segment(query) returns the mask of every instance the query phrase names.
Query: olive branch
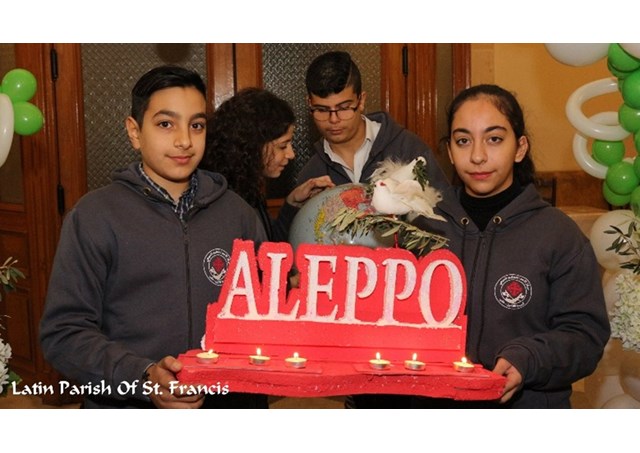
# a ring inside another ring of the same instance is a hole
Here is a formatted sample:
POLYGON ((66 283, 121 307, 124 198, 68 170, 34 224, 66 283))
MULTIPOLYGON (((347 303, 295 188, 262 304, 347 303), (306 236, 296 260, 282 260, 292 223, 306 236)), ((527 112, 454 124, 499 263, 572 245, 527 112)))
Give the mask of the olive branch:
POLYGON ((640 274, 640 248, 639 244, 640 240, 640 233, 638 230, 637 222, 635 220, 630 222, 626 233, 618 227, 610 224, 611 229, 604 232, 607 234, 613 234, 617 235, 611 246, 606 249, 608 251, 613 251, 619 255, 625 257, 632 257, 628 260, 619 266, 623 269, 628 269, 632 270, 634 274, 640 274))
POLYGON ((0 301, 2 301, 2 296, 3 290, 6 294, 6 292, 13 291, 17 282, 19 278, 25 278, 24 274, 20 270, 15 267, 18 261, 12 257, 9 257, 0 267, 0 283, 2 291, 0 291, 0 301))
POLYGON ((417 160, 413 168, 413 173, 416 179, 420 185, 423 191, 429 185, 427 175, 426 162, 422 160, 417 160))
POLYGON ((346 233, 355 236, 360 236, 365 235, 374 230, 379 232, 383 238, 395 235, 402 240, 402 248, 412 251, 415 250, 419 256, 423 255, 429 252, 443 247, 447 245, 449 240, 442 236, 427 232, 412 225, 396 218, 384 215, 376 214, 371 214, 351 208, 342 208, 331 222, 329 228, 339 233, 346 233))

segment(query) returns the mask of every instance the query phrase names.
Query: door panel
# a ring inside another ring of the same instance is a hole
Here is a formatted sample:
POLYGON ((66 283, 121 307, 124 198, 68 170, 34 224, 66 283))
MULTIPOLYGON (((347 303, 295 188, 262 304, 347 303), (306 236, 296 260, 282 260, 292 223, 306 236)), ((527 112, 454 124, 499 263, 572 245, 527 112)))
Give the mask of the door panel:
POLYGON ((81 44, 83 104, 86 146, 87 179, 88 191, 109 184, 113 170, 139 159, 138 153, 133 150, 127 137, 123 120, 130 115, 131 101, 131 89, 140 76, 151 68, 163 64, 175 64, 195 69, 206 79, 206 53, 204 44, 81 44))
POLYGON ((10 362, 10 367, 20 374, 28 374, 35 373, 36 365, 35 350, 33 342, 33 330, 34 324, 31 320, 33 302, 31 296, 32 292, 30 288, 31 274, 29 270, 29 257, 28 236, 24 211, 18 209, 11 211, 5 206, 3 210, 0 206, 0 261, 2 262, 10 256, 18 260, 18 266, 24 273, 26 278, 18 282, 16 291, 5 295, 0 303, 0 324, 6 328, 0 331, 0 336, 9 342, 12 348, 12 358, 10 362))
MULTIPOLYGON (((0 203, 9 203, 19 205, 24 204, 24 196, 22 172, 22 163, 20 145, 20 141, 14 136, 10 151, 6 161, 0 169, 0 203)), ((0 44, 0 82, 5 74, 16 67, 15 45, 11 44, 0 44)))
POLYGON ((268 181, 267 198, 284 198, 296 184, 296 176, 312 155, 311 145, 320 137, 316 129, 308 110, 305 77, 307 67, 317 56, 325 52, 337 50, 349 52, 359 68, 362 76, 362 88, 367 94, 365 113, 381 111, 381 53, 379 44, 294 44, 278 43, 278 44, 262 44, 262 78, 264 87, 290 103, 296 115, 296 128, 293 140, 293 147, 296 152, 296 157, 278 179, 268 181))

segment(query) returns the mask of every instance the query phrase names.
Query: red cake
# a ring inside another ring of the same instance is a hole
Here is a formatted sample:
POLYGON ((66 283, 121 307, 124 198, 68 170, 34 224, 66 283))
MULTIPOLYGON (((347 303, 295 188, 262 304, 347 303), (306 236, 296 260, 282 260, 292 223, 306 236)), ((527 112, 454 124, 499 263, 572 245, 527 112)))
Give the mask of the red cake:
POLYGON ((358 246, 299 245, 294 258, 291 246, 286 243, 263 243, 256 255, 253 242, 236 240, 219 300, 209 305, 202 349, 215 351, 219 356, 216 362, 201 363, 195 358, 200 351, 189 351, 179 357, 185 366, 178 377, 182 384, 208 386, 226 384, 230 390, 287 396, 325 396, 367 393, 395 393, 473 400, 499 399, 505 379, 477 366, 462 367, 463 372, 453 365, 464 356, 467 320, 464 311, 466 299, 466 282, 463 269, 457 257, 447 250, 437 250, 419 259, 406 250, 395 248, 372 249, 358 246), (300 275, 299 287, 286 292, 288 275, 294 264, 300 275), (257 355, 265 358, 260 365, 250 357, 257 355), (301 359, 293 360, 294 353, 301 359))

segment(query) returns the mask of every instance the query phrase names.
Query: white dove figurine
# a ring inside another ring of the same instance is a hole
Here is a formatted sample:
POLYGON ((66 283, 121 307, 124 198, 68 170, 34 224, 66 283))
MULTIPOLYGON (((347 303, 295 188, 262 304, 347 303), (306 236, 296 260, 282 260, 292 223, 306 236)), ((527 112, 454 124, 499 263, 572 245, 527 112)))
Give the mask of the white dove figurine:
POLYGON ((418 157, 408 164, 401 164, 388 159, 382 162, 372 175, 370 179, 374 186, 371 205, 380 213, 391 215, 403 215, 408 214, 412 217, 420 215, 439 220, 445 220, 442 216, 436 215, 433 210, 437 202, 441 200, 441 195, 437 190, 431 187, 424 180, 424 187, 419 181, 415 168, 418 164, 422 170, 427 161, 422 157, 418 157))

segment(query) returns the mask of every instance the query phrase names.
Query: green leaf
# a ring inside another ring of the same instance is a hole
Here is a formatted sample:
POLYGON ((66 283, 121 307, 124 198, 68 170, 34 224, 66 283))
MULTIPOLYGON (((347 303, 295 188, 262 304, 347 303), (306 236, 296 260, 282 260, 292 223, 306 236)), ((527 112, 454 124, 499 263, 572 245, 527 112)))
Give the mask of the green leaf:
POLYGON ((640 250, 638 228, 637 220, 633 220, 628 226, 625 233, 622 229, 613 225, 610 225, 611 230, 605 230, 605 233, 617 235, 610 246, 605 251, 613 251, 617 254, 623 257, 629 257, 631 258, 620 265, 621 269, 632 269, 635 274, 640 274, 640 250))

